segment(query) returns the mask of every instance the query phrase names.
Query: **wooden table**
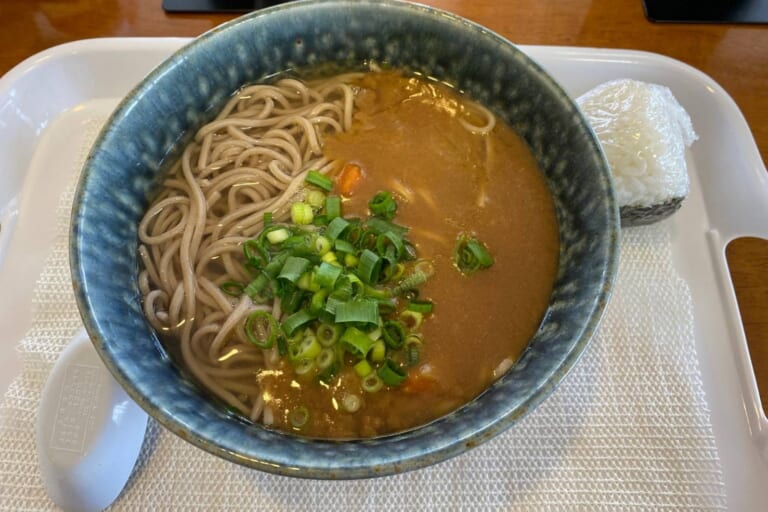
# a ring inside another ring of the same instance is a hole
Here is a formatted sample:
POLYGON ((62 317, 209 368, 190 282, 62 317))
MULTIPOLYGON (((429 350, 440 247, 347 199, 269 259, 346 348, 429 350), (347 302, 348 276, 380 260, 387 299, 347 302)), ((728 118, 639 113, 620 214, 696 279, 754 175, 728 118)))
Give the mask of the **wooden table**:
MULTIPOLYGON (((423 0, 427 4, 447 10, 482 24, 518 44, 559 45, 636 49, 661 53, 685 62, 703 71, 725 88, 739 106, 751 128, 764 161, 768 160, 768 25, 656 24, 646 20, 640 0, 423 0)), ((86 38, 121 36, 195 36, 235 16, 226 14, 165 14, 160 0, 0 0, 0 75, 30 55, 61 43, 86 38)), ((727 254, 760 389, 766 404, 768 395, 768 241, 756 239, 739 239, 730 244, 727 254)))

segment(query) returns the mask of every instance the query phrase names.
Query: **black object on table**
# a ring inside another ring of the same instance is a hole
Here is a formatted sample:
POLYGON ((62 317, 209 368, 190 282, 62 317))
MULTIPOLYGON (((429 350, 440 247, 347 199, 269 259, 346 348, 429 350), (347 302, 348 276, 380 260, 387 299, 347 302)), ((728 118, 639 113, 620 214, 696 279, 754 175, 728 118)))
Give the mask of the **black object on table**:
POLYGON ((646 16, 649 20, 657 22, 692 23, 768 23, 768 0, 643 0, 646 16))
POLYGON ((162 5, 163 9, 168 12, 202 12, 206 13, 217 12, 247 12, 283 3, 291 0, 163 0, 162 5))

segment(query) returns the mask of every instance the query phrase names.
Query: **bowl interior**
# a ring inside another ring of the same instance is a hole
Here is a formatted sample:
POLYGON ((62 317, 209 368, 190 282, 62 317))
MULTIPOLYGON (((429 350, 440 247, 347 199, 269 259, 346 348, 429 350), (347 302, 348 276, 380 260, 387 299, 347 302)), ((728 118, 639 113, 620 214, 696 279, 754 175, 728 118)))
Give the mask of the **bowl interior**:
POLYGON ((77 300, 87 329, 105 363, 134 400, 170 430, 206 450, 240 464, 280 474, 318 478, 351 478, 375 476, 423 467, 459 453, 503 431, 547 396, 573 365, 594 332, 608 297, 618 257, 618 214, 609 173, 598 144, 573 102, 543 70, 508 42, 482 27, 452 15, 420 6, 389 1, 323 0, 288 4, 242 17, 201 36, 156 69, 126 98, 108 122, 86 162, 76 194, 72 217, 71 262, 77 300), (143 316, 137 281, 137 228, 165 162, 177 155, 199 126, 209 120, 239 86, 285 70, 315 66, 356 67, 369 60, 418 71, 456 85, 499 115, 527 141, 549 183, 558 215, 561 244, 558 275, 547 316, 519 362, 481 396, 455 412, 416 430, 375 439, 346 442, 306 440, 237 421, 185 378, 159 348, 159 341, 143 316))

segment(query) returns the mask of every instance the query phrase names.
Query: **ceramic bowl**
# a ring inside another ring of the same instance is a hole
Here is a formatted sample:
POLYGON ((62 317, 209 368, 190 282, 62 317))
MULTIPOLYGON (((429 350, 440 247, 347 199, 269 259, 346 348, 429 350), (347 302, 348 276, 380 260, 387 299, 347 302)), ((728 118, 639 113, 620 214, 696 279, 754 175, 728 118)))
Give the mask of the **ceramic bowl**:
POLYGON ((386 0, 324 0, 289 3, 241 17, 200 36, 161 64, 122 101, 96 142, 82 172, 72 212, 71 265, 77 300, 87 331, 107 367, 135 401, 166 428, 204 450, 242 465, 278 474, 327 479, 372 477, 416 469, 461 453, 507 429, 548 396, 575 363, 595 331, 608 298, 618 259, 619 217, 609 172, 597 141, 576 106, 550 76, 507 40, 476 24, 450 14, 422 6, 386 0), (340 442, 311 440, 277 432, 236 419, 185 378, 161 348, 157 337, 143 316, 137 281, 137 226, 164 167, 240 86, 286 69, 331 63, 339 67, 356 67, 368 59, 423 73, 453 83, 508 122, 528 143, 548 181, 556 205, 561 241, 558 275, 546 318, 517 364, 475 400, 428 425, 403 433, 365 440, 340 442))

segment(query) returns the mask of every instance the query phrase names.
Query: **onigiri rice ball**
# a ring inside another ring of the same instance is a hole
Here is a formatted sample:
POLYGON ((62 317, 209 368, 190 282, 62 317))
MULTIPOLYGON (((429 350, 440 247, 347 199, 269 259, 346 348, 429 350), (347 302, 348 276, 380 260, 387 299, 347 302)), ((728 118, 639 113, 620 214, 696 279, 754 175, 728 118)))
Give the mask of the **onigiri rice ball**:
POLYGON ((675 98, 668 87, 629 79, 620 79, 598 85, 577 99, 578 104, 598 137, 611 168, 623 226, 653 223, 667 217, 678 210, 689 191, 689 180, 684 152, 697 138, 688 114, 675 98))

